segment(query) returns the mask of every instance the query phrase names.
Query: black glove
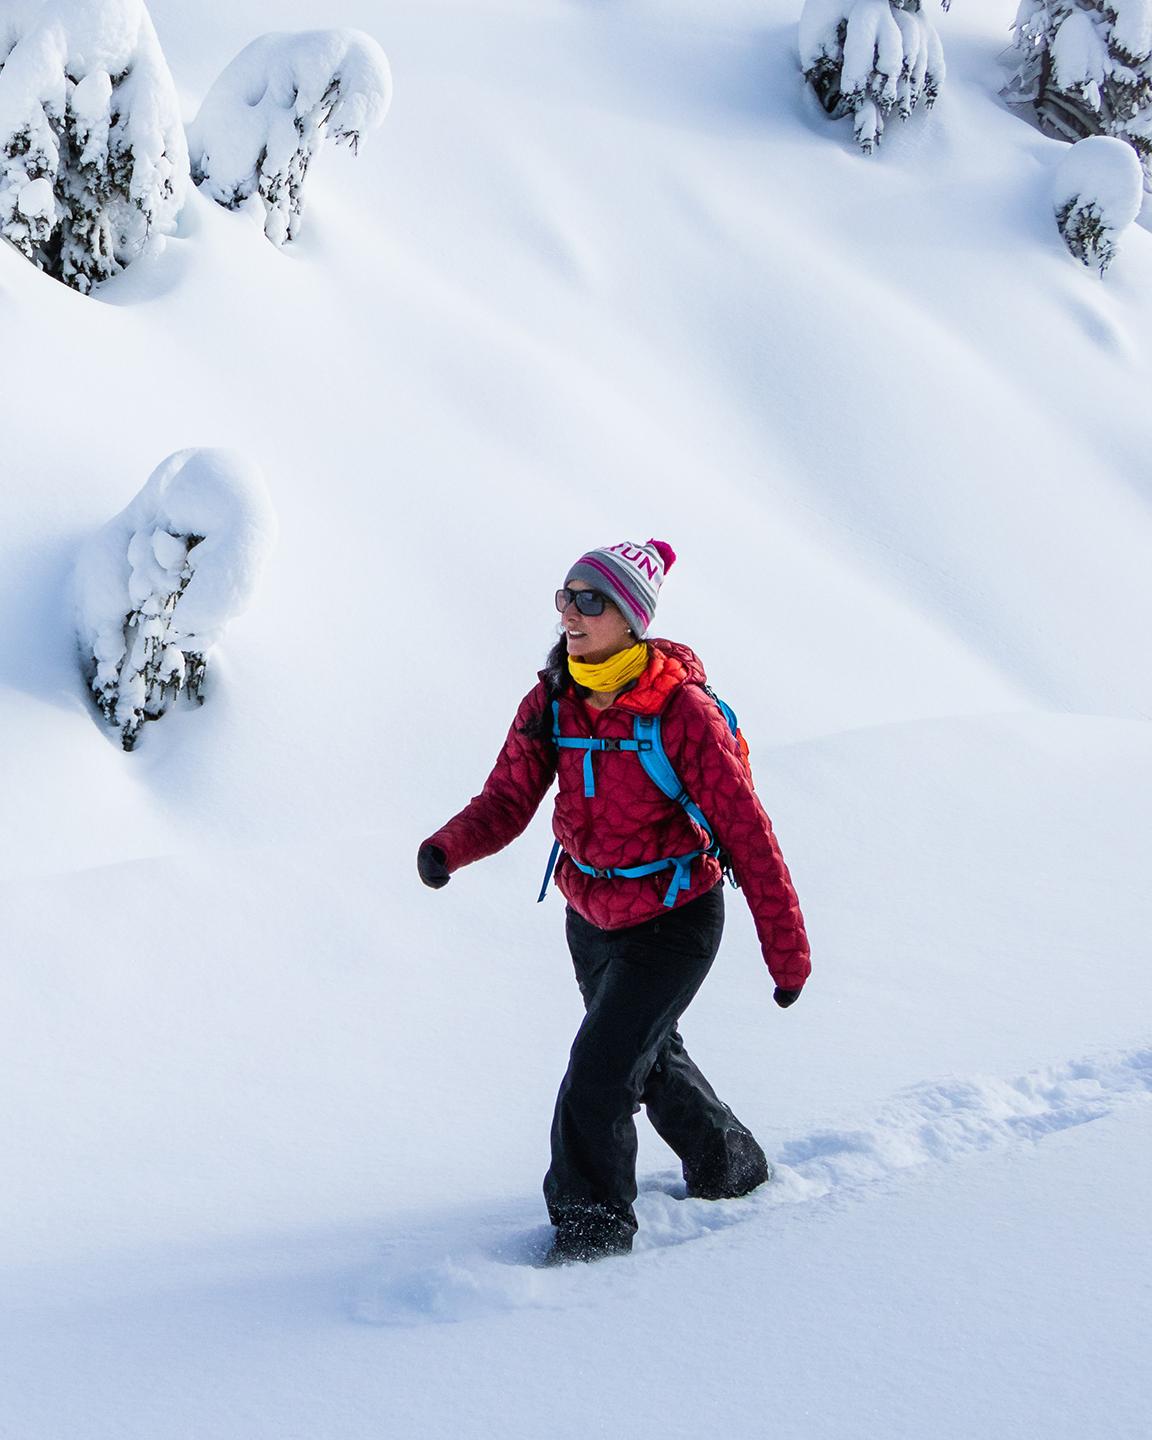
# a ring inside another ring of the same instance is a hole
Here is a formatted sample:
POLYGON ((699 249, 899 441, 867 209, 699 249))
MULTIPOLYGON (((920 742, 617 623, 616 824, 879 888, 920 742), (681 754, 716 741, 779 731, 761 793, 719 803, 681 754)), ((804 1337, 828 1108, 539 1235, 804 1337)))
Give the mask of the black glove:
POLYGON ((801 989, 785 989, 777 986, 774 991, 774 999, 777 1005, 782 1008, 787 1008, 796 1002, 801 994, 801 989))
POLYGON ((448 883, 450 875, 446 865, 446 854, 441 848, 427 841, 418 849, 417 866, 420 878, 425 885, 434 889, 440 889, 448 883))

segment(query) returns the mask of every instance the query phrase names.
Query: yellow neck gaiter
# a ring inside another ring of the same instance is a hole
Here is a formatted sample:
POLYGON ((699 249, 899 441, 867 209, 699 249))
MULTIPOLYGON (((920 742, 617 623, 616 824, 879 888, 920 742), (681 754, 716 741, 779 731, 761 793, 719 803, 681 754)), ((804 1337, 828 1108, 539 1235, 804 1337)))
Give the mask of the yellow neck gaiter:
POLYGON ((635 645, 619 652, 600 664, 585 664, 570 655, 568 659, 569 671, 575 681, 580 685, 595 692, 606 693, 618 692, 627 684, 641 675, 647 666, 649 657, 647 643, 640 642, 635 645))

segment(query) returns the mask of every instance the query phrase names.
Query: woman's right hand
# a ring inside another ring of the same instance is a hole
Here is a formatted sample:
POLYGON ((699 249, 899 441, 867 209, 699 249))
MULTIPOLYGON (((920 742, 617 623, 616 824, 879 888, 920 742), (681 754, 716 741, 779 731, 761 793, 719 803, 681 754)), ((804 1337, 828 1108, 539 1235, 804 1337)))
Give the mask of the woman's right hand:
POLYGON ((440 847, 426 841, 418 850, 417 863, 418 873, 423 883, 430 888, 439 889, 448 883, 450 875, 446 865, 446 854, 440 847))

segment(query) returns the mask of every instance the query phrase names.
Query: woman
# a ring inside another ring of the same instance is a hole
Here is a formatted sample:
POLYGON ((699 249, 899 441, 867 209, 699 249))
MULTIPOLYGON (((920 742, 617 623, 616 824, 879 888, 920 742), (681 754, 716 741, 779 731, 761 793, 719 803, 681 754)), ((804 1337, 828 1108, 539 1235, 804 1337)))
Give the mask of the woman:
POLYGON ((480 795, 420 847, 417 866, 423 883, 439 889, 457 869, 501 849, 525 829, 555 778, 560 779, 553 826, 561 852, 554 881, 567 900, 567 938, 586 1011, 557 1100, 544 1191, 555 1233, 550 1264, 629 1252, 636 1227, 636 1112, 640 1106, 681 1160, 688 1196, 717 1199, 743 1195, 770 1178, 770 1167, 751 1133, 719 1098, 685 1050, 676 1024, 711 968, 724 925, 721 855, 747 899, 782 1008, 796 1001, 811 969, 802 914, 770 824, 755 794, 743 746, 706 684, 703 667, 690 649, 661 639, 646 639, 662 582, 676 555, 665 542, 651 540, 644 545, 624 543, 587 552, 570 570, 556 599, 563 630, 536 685, 521 703, 499 758, 480 795), (663 747, 696 814, 661 790, 638 753, 637 736, 650 735, 657 716, 663 747))

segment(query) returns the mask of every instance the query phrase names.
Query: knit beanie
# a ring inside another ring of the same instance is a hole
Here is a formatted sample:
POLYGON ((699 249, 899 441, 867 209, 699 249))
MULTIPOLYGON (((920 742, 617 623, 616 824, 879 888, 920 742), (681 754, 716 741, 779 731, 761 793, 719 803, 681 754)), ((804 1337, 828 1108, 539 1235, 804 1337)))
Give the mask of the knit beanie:
POLYGON ((666 574, 676 559, 675 551, 666 542, 651 539, 644 544, 625 542, 588 551, 570 568, 565 583, 566 587, 574 580, 582 581, 603 593, 617 605, 638 639, 645 635, 653 620, 658 594, 666 574))

